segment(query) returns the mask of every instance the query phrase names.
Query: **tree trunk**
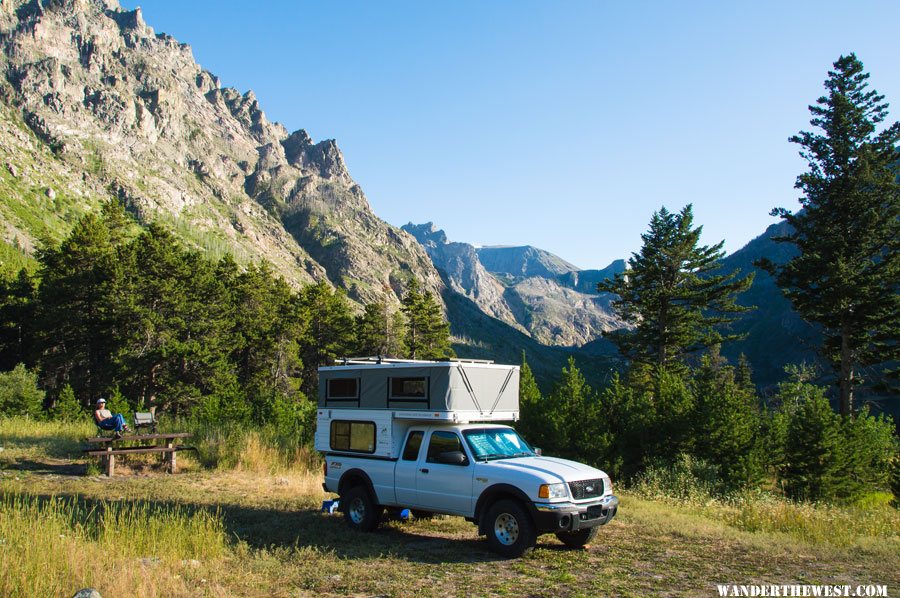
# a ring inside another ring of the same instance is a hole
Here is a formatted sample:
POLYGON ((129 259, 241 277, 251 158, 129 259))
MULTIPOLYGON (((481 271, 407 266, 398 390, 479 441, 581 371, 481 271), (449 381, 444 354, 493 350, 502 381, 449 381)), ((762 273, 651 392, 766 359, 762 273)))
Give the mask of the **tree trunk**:
POLYGON ((840 412, 842 416, 850 416, 853 412, 853 373, 852 353, 849 338, 849 326, 845 319, 841 325, 841 342, 840 385, 840 412))
POLYGON ((666 364, 667 358, 667 324, 668 306, 665 302, 661 308, 659 318, 659 344, 657 354, 658 365, 662 366, 666 364))

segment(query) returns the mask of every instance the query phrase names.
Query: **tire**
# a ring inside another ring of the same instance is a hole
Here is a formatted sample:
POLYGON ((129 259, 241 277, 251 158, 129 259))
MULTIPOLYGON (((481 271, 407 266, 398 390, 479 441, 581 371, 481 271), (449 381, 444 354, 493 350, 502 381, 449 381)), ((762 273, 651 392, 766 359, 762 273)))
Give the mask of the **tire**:
POLYGON ((357 485, 349 489, 345 494, 340 497, 340 502, 344 515, 345 521, 354 529, 364 532, 373 531, 380 523, 383 511, 383 507, 375 503, 364 486, 357 485))
POLYGON ((534 524, 530 516, 518 501, 507 499, 502 499, 493 504, 487 512, 487 520, 484 527, 487 532, 487 539, 490 549, 496 553, 508 558, 518 558, 533 549, 536 543, 537 535, 534 524))
POLYGON ((434 519, 435 513, 428 511, 416 510, 412 510, 411 512, 415 520, 429 520, 434 519))
POLYGON ((556 537, 568 547, 578 549, 583 548, 592 542, 599 532, 599 527, 593 527, 571 532, 557 532, 556 537))

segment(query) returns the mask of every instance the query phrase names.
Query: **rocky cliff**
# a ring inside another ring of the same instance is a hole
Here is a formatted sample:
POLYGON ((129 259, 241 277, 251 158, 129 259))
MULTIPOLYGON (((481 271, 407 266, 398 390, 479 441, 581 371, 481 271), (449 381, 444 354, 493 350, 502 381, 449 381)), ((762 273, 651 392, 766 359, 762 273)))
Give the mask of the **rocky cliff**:
POLYGON ((468 244, 448 241, 446 234, 431 223, 416 225, 411 223, 402 227, 421 243, 442 275, 447 286, 471 300, 482 311, 527 334, 540 343, 559 346, 581 346, 598 338, 603 332, 619 328, 623 325, 611 308, 612 295, 598 294, 595 290, 599 276, 610 277, 616 268, 615 264, 604 270, 583 271, 547 251, 532 247, 505 247, 477 248, 468 244))
POLYGON ((352 179, 334 140, 315 142, 303 129, 289 133, 282 125, 268 120, 253 92, 221 87, 218 78, 196 64, 189 46, 154 30, 144 22, 140 9, 126 12, 113 0, 4 0, 0 7, 0 69, 0 184, 11 192, 0 206, 4 226, 0 233, 7 244, 30 252, 40 237, 58 238, 81 213, 93 209, 109 195, 117 197, 141 220, 158 219, 172 226, 189 243, 215 253, 231 252, 241 261, 264 259, 295 283, 326 279, 347 290, 352 299, 364 302, 388 295, 395 299, 412 275, 439 297, 444 286, 425 252, 410 236, 375 217, 362 190, 352 179))
POLYGON ((487 270, 496 274, 516 278, 525 278, 537 276, 544 278, 552 278, 572 272, 580 271, 578 267, 547 251, 531 246, 485 246, 477 249, 478 256, 487 270))

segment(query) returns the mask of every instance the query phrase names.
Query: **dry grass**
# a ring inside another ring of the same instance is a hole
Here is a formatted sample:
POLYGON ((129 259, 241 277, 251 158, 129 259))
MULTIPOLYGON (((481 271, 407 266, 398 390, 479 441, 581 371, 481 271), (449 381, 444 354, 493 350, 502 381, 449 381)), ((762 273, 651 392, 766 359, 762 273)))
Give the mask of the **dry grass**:
MULTIPOLYGON (((146 582, 140 579, 141 570, 147 567, 164 567, 170 570, 178 570, 191 561, 220 559, 226 552, 226 540, 221 519, 217 514, 202 510, 191 513, 182 507, 166 507, 144 502, 85 501, 76 497, 50 497, 16 493, 0 495, 0 596, 47 596, 72 594, 73 587, 104 586, 114 595, 126 595, 146 582)), ((172 576, 165 591, 185 592, 189 589, 172 576)))
MULTIPOLYGON (((497 595, 713 595, 715 583, 886 583, 894 594, 900 586, 900 538, 895 511, 860 511, 747 500, 747 504, 712 503, 698 506, 644 499, 624 492, 619 516, 603 529, 595 545, 586 550, 567 550, 552 536, 541 536, 537 550, 520 560, 501 560, 491 553, 472 525, 457 517, 421 522, 388 521, 375 534, 353 534, 338 516, 319 513, 322 498, 320 469, 307 469, 302 452, 274 467, 266 460, 274 457, 264 438, 250 434, 240 448, 248 453, 226 471, 223 460, 212 470, 195 461, 188 471, 174 476, 135 466, 135 473, 110 479, 94 475, 70 475, 63 469, 18 468, 17 459, 54 462, 64 458, 39 456, 48 441, 36 436, 37 449, 16 443, 17 458, 8 460, 0 474, 0 595, 69 595, 86 584, 98 588, 104 596, 164 596, 497 595), (829 529, 845 539, 838 542, 826 535, 829 529)), ((11 441, 0 423, 0 443, 11 441)), ((15 442, 28 444, 21 434, 15 442)))

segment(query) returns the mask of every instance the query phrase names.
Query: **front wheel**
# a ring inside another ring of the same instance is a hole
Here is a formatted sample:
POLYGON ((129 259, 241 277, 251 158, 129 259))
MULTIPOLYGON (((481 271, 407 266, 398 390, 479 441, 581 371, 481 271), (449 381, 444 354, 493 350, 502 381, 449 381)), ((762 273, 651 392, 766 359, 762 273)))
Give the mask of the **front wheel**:
POLYGON ((340 503, 344 512, 345 521, 353 528, 360 531, 369 532, 375 529, 381 521, 383 507, 375 504, 364 486, 355 486, 340 497, 340 503))
POLYGON ((557 532, 556 537, 567 546, 571 548, 583 548, 592 542, 599 532, 599 527, 593 527, 571 532, 557 532))
POLYGON ((496 501, 488 511, 486 528, 489 547, 496 553, 509 558, 515 558, 521 556, 535 547, 537 536, 535 527, 529 514, 518 502, 507 499, 496 501))

